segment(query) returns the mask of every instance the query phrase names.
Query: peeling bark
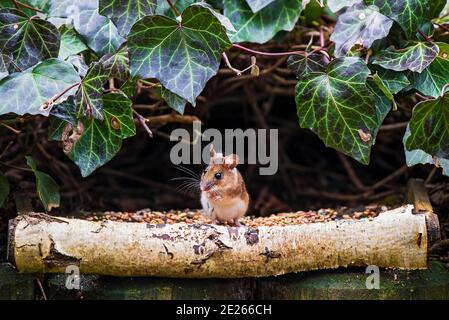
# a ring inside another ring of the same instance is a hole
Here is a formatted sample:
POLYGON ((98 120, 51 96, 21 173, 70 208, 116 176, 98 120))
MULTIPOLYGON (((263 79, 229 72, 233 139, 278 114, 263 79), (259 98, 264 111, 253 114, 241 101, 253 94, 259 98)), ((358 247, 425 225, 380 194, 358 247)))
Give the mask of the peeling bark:
POLYGON ((81 274, 91 274, 125 276, 148 276, 190 278, 233 278, 269 276, 301 271, 352 266, 376 265, 380 267, 406 269, 425 269, 427 264, 428 233, 425 214, 412 214, 413 206, 409 205, 382 213, 374 219, 342 220, 313 224, 249 228, 245 227, 233 228, 217 225, 188 224, 182 223, 158 225, 109 221, 97 222, 77 219, 51 218, 32 214, 18 217, 11 222, 9 258, 20 272, 64 273, 67 265, 73 264, 79 266, 81 274))

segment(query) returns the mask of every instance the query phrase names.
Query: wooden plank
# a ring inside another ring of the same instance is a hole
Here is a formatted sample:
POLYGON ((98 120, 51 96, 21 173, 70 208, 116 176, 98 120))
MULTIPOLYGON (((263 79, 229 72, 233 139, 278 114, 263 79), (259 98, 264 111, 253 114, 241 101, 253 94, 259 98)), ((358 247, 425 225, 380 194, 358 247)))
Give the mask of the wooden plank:
POLYGON ((35 295, 35 281, 34 276, 25 274, 20 274, 8 263, 0 263, 0 300, 29 300, 34 299, 35 295))
POLYGON ((92 276, 86 275, 80 277, 80 290, 67 289, 65 284, 67 276, 63 274, 48 276, 48 289, 47 294, 49 299, 102 299, 106 300, 110 299, 127 300, 176 300, 180 299, 191 300, 189 299, 202 300, 208 299, 215 300, 246 300, 251 299, 253 292, 253 279, 178 279, 135 277, 124 277, 92 276))
POLYGON ((281 299, 306 300, 310 299, 331 300, 357 300, 386 299, 404 300, 417 299, 438 299, 445 300, 449 299, 449 269, 439 261, 431 260, 427 270, 404 271, 392 270, 380 270, 379 279, 379 289, 368 289, 366 285, 367 278, 371 274, 366 274, 364 269, 356 269, 325 271, 317 271, 273 278, 258 279, 255 297, 259 299, 281 299))

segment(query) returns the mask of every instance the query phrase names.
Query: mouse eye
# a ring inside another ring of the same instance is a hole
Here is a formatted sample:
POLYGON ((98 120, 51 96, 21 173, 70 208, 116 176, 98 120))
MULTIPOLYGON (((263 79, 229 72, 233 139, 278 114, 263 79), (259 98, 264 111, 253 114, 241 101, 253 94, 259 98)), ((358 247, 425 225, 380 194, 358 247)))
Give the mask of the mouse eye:
POLYGON ((215 173, 214 177, 216 178, 214 179, 220 180, 222 177, 222 173, 221 172, 217 172, 218 173, 215 173))

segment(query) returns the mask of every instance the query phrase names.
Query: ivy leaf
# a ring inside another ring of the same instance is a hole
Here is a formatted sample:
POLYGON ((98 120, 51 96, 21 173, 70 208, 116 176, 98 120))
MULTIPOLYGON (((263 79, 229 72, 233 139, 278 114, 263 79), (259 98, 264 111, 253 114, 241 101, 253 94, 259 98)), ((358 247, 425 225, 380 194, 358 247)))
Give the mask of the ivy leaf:
POLYGON ((69 96, 66 100, 56 105, 51 109, 50 114, 52 116, 57 118, 61 120, 73 124, 71 125, 76 125, 78 121, 77 119, 76 104, 74 98, 74 96, 69 96))
POLYGON ((122 47, 121 49, 114 54, 107 54, 102 57, 99 61, 102 65, 104 69, 108 71, 108 78, 116 78, 125 81, 129 78, 129 63, 128 52, 126 47, 122 47))
POLYGON ((83 79, 76 95, 78 117, 82 116, 91 117, 101 120, 103 119, 103 115, 101 111, 103 106, 103 86, 109 78, 107 72, 100 63, 93 63, 89 69, 86 75, 83 79))
POLYGON ((251 9, 244 0, 224 0, 224 15, 229 18, 233 26, 237 29, 236 33, 232 35, 231 40, 233 43, 246 41, 256 43, 264 43, 270 40, 280 31, 292 31, 302 11, 302 0, 277 0, 268 5, 256 13, 253 13, 251 9))
POLYGON ((247 3, 251 9, 253 13, 256 13, 265 7, 270 4, 276 0, 246 0, 247 3))
POLYGON ((181 15, 182 23, 163 16, 147 16, 138 21, 132 28, 128 40, 130 59, 130 67, 131 75, 143 78, 156 78, 169 90, 195 105, 195 99, 201 92, 207 82, 218 70, 222 52, 231 46, 224 28, 209 9, 195 5, 191 5, 181 15))
POLYGON ((59 51, 60 34, 56 27, 50 23, 37 17, 29 18, 19 10, 13 9, 0 9, 0 45, 4 53, 12 53, 16 66, 22 69, 26 69, 34 65, 43 60, 57 56, 59 51))
POLYGON ((57 208, 60 204, 60 200, 59 187, 52 177, 43 172, 38 170, 34 161, 31 156, 26 156, 27 164, 33 171, 36 179, 36 187, 39 198, 44 206, 46 211, 51 211, 52 208, 57 208))
POLYGON ((155 14, 156 0, 100 0, 99 5, 99 13, 108 17, 114 22, 118 29, 119 34, 124 37, 127 36, 133 24, 144 16, 155 14))
POLYGON ((378 129, 393 106, 397 107, 396 106, 393 95, 388 90, 379 77, 375 74, 372 79, 368 79, 366 83, 367 87, 372 92, 374 99, 376 109, 377 121, 377 125, 378 125, 374 131, 375 135, 377 135, 378 129))
POLYGON ((100 55, 102 55, 115 52, 125 40, 118 32, 116 27, 111 20, 99 14, 97 9, 93 10, 82 10, 74 19, 74 26, 77 32, 85 38, 88 46, 95 52, 100 55))
POLYGON ((71 63, 74 66, 78 73, 81 77, 85 77, 89 68, 86 64, 83 57, 80 55, 71 55, 65 60, 71 63))
POLYGON ((443 158, 449 158, 449 95, 445 95, 434 99, 423 101, 415 105, 409 125, 410 127, 410 135, 406 141, 406 146, 407 150, 414 150, 419 149, 436 157, 443 158))
POLYGON ((338 20, 330 39, 332 41, 336 44, 334 53, 337 58, 343 56, 356 44, 360 44, 365 48, 370 48, 374 41, 383 38, 387 36, 394 21, 379 13, 377 6, 366 6, 362 4, 357 4, 347 9, 344 13, 339 16, 338 20))
MULTIPOLYGON (((21 0, 20 2, 27 5, 31 6, 31 7, 39 9, 45 13, 48 12, 48 0, 21 0)), ((0 3, 0 8, 9 8, 16 9, 16 7, 13 1, 9 0, 1 0, 0 3)), ((22 6, 21 5, 20 10, 28 16, 30 17, 36 15, 36 11, 30 9, 22 6)))
MULTIPOLYGON (((0 101, 0 114, 5 114, 10 112, 22 115, 27 113, 32 114, 41 114, 47 116, 50 111, 41 109, 44 103, 71 87, 80 82, 80 77, 70 63, 53 58, 45 61, 37 65, 22 72, 9 75, 0 81, 0 95, 2 98, 0 101)), ((72 88, 65 93, 61 98, 64 98, 75 93, 76 89, 72 88)))
POLYGON ((312 72, 324 71, 325 67, 329 62, 328 58, 325 55, 316 53, 311 53, 304 55, 292 55, 288 57, 287 63, 289 68, 296 73, 297 78, 306 75, 312 72))
MULTIPOLYGON (((172 18, 176 18, 175 14, 171 8, 167 0, 157 0, 156 14, 161 15, 163 15, 172 18)), ((197 2, 196 0, 172 0, 172 2, 174 6, 179 12, 183 12, 187 7, 197 2)))
POLYGON ((437 57, 431 62, 429 66, 420 73, 411 73, 409 77, 411 81, 414 88, 415 88, 423 94, 429 96, 436 97, 440 96, 442 88, 445 84, 449 83, 449 45, 445 43, 438 42, 439 52, 437 57))
POLYGON ((396 94, 409 85, 410 85, 410 82, 404 73, 397 72, 379 67, 380 66, 373 65, 372 67, 373 73, 377 73, 379 77, 388 90, 393 94, 396 94))
POLYGON ((181 114, 184 114, 185 106, 187 102, 186 100, 177 95, 165 88, 165 87, 161 86, 160 89, 160 93, 161 97, 168 105, 168 106, 176 111, 181 114))
POLYGON ((54 17, 67 18, 66 24, 71 22, 78 33, 85 39, 87 46, 101 56, 107 53, 114 53, 125 40, 118 32, 117 28, 110 19, 99 14, 98 10, 99 4, 98 0, 50 0, 50 5, 49 16, 54 17))
POLYGON ((333 60, 326 68, 324 72, 311 73, 300 78, 296 87, 296 103, 300 126, 304 128, 310 128, 322 139, 327 146, 332 147, 348 155, 365 164, 369 163, 370 150, 374 140, 379 124, 373 95, 366 85, 366 81, 370 72, 366 65, 361 59, 354 57, 346 57, 333 60))
POLYGON ((4 202, 10 191, 10 187, 8 182, 5 176, 0 172, 0 208, 2 207, 4 202))
POLYGON ((99 167, 103 165, 114 157, 116 153, 120 150, 123 138, 129 137, 135 134, 135 128, 131 108, 132 102, 124 95, 120 93, 108 93, 103 96, 103 109, 102 111, 104 120, 90 119, 84 118, 80 119, 82 126, 81 134, 70 150, 68 150, 68 156, 77 164, 81 171, 82 176, 86 177, 99 167))
POLYGON ((63 27, 61 35, 61 41, 58 58, 64 60, 71 55, 75 55, 88 49, 86 45, 85 45, 83 41, 73 28, 63 27))
POLYGON ((377 64, 386 69, 397 71, 409 70, 420 73, 438 56, 439 49, 436 44, 430 44, 427 42, 416 42, 416 43, 403 49, 395 50, 383 50, 373 57, 372 64, 377 64))
POLYGON ((415 35, 417 30, 426 21, 426 17, 429 11, 429 0, 397 0, 393 1, 389 0, 365 0, 365 3, 369 5, 375 5, 379 8, 381 13, 396 21, 404 31, 408 38, 413 38, 415 35))
POLYGON ((6 77, 9 73, 8 71, 10 66, 13 59, 11 54, 4 54, 0 52, 0 80, 6 77))
POLYGON ((328 0, 327 3, 327 5, 332 12, 337 12, 346 7, 350 7, 354 5, 355 4, 363 3, 363 0, 328 0))
POLYGON ((406 131, 403 138, 403 142, 406 159, 406 162, 409 167, 419 164, 430 164, 434 165, 438 167, 442 167, 444 175, 449 176, 449 160, 443 158, 433 157, 429 154, 420 149, 412 150, 407 150, 406 146, 406 142, 410 135, 410 129, 407 125, 406 131))

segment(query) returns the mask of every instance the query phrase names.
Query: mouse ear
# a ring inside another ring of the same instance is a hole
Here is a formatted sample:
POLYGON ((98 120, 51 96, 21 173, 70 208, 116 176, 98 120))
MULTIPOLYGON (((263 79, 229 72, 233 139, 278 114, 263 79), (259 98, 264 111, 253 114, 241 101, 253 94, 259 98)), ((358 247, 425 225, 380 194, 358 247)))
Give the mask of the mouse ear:
POLYGON ((210 158, 213 159, 216 155, 216 150, 215 152, 213 144, 210 144, 210 158))
POLYGON ((226 156, 224 159, 224 163, 229 169, 233 169, 234 168, 238 165, 238 161, 239 161, 238 155, 234 154, 233 154, 226 156))

